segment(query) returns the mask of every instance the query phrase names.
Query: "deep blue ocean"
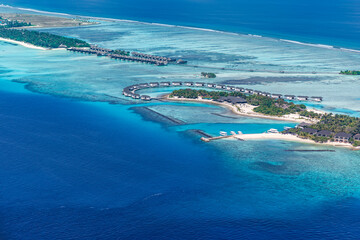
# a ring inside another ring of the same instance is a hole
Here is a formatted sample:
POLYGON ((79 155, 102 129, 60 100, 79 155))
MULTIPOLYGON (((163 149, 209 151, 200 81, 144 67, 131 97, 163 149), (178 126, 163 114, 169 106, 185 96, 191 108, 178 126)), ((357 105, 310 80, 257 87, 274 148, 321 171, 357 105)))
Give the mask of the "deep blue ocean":
POLYGON ((292 0, 279 0, 275 1, 261 0, 248 1, 244 0, 154 0, 150 1, 142 0, 122 1, 104 0, 100 1, 92 0, 80 0, 74 1, 70 0, 56 1, 38 0, 34 1, 24 0, 6 0, 1 3, 49 11, 62 12, 81 15, 126 19, 150 22, 155 22, 207 28, 233 32, 256 34, 313 43, 319 43, 337 46, 360 49, 360 2, 355 0, 331 0, 327 1, 317 0, 304 0, 300 1, 292 0))
MULTIPOLYGON (((182 126, 167 126, 156 121, 151 116, 136 114, 132 105, 112 104, 79 100, 80 96, 70 92, 78 87, 86 89, 80 82, 70 83, 71 78, 101 78, 92 70, 98 68, 98 75, 105 75, 104 81, 118 81, 126 78, 127 71, 135 76, 139 70, 151 76, 153 69, 147 66, 124 65, 124 75, 104 58, 83 58, 79 55, 70 55, 71 59, 82 60, 77 62, 72 75, 63 69, 56 69, 54 65, 72 68, 72 62, 67 63, 68 54, 57 51, 40 52, 4 44, 0 48, 13 50, 13 58, 1 55, 0 72, 0 239, 38 239, 51 240, 62 239, 238 239, 360 239, 359 153, 339 148, 334 153, 322 152, 288 152, 287 149, 328 149, 299 143, 275 141, 202 143, 197 135, 185 130, 197 127, 217 133, 219 126, 229 130, 237 127, 245 132, 262 132, 274 126, 280 128, 289 124, 261 120, 247 119, 237 122, 227 115, 219 123, 210 124, 217 117, 201 104, 197 113, 178 103, 178 110, 196 123, 182 126), (21 78, 26 83, 26 73, 35 84, 27 88, 37 92, 50 93, 55 96, 28 91, 23 85, 5 80, 21 78), (22 67, 32 61, 36 69, 22 67), (57 87, 46 85, 44 79, 57 87), (15 63, 11 68, 5 62, 15 63), (70 80, 65 85, 62 78, 70 80)), ((262 35, 360 49, 359 2, 349 0, 341 1, 302 1, 282 0, 274 2, 265 0, 243 1, 195 0, 172 1, 156 0, 112 1, 108 0, 46 1, 7 0, 2 3, 23 7, 56 12, 183 25, 262 35)), ((215 107, 206 106, 217 114, 227 114, 215 107)), ((96 36, 90 35, 94 39, 113 35, 96 36)), ((68 31, 78 32, 76 28, 68 31)))

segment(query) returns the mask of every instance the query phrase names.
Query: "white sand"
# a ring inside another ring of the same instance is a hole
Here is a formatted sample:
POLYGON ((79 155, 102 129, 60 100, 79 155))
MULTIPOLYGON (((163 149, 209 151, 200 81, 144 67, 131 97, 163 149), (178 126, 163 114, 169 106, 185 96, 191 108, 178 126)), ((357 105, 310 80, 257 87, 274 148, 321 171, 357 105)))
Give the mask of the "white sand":
MULTIPOLYGON (((311 123, 315 123, 314 121, 308 118, 302 117, 298 114, 293 114, 285 115, 280 117, 276 116, 270 116, 259 113, 254 112, 253 109, 256 107, 249 104, 241 104, 233 105, 229 103, 225 102, 221 103, 210 100, 200 98, 196 99, 178 98, 169 98, 169 94, 164 98, 171 101, 180 101, 199 102, 218 105, 225 107, 230 110, 234 113, 240 115, 250 117, 261 118, 277 120, 284 121, 293 122, 297 122, 299 123, 304 122, 311 123)), ((308 109, 308 111, 313 111, 312 109, 308 109)))
POLYGON ((17 41, 9 39, 1 38, 0 36, 0 41, 1 41, 17 44, 28 48, 40 50, 51 50, 46 48, 36 46, 28 43, 17 41))
POLYGON ((261 134, 242 134, 234 135, 234 138, 236 138, 244 140, 277 140, 292 141, 306 143, 313 144, 330 145, 328 146, 343 147, 350 148, 356 150, 360 150, 360 148, 358 147, 354 147, 349 143, 328 142, 324 143, 318 143, 312 140, 308 139, 303 139, 293 135, 288 134, 274 133, 263 133, 261 134))

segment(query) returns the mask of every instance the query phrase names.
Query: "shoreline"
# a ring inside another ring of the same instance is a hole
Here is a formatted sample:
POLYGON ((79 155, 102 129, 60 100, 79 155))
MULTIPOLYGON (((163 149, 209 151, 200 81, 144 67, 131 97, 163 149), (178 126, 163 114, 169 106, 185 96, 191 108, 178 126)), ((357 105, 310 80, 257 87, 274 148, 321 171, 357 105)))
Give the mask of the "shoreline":
POLYGON ((50 49, 42 47, 37 46, 27 43, 14 40, 10 39, 2 38, 0 36, 0 41, 5 42, 12 43, 14 44, 23 46, 27 48, 41 50, 52 50, 54 49, 50 49))
POLYGON ((234 32, 223 30, 215 29, 211 29, 194 26, 184 26, 175 24, 156 22, 147 22, 139 20, 125 19, 121 19, 108 17, 94 16, 89 16, 80 14, 76 14, 57 12, 48 11, 25 7, 8 5, 9 4, 0 4, 0 7, 14 9, 22 11, 32 12, 36 14, 45 14, 54 16, 71 17, 78 17, 101 21, 116 22, 125 22, 141 24, 154 25, 166 27, 173 27, 193 30, 209 32, 219 33, 231 35, 235 35, 252 38, 263 38, 272 39, 281 42, 297 45, 301 45, 310 47, 319 48, 338 51, 355 53, 356 54, 360 54, 360 49, 353 48, 345 46, 337 46, 329 45, 325 43, 307 42, 301 42, 303 41, 293 39, 289 36, 290 39, 278 38, 274 36, 261 35, 253 33, 243 32, 234 32))
POLYGON ((355 150, 360 150, 360 147, 354 147, 349 143, 328 142, 322 143, 317 142, 313 141, 313 140, 300 138, 294 135, 277 133, 262 133, 258 134, 238 134, 233 136, 233 139, 234 138, 242 140, 279 140, 297 142, 310 144, 323 145, 335 147, 341 147, 350 149, 355 150))
MULTIPOLYGON (((221 103, 210 100, 202 99, 197 99, 177 98, 170 98, 168 93, 167 95, 163 96, 161 99, 168 101, 192 102, 197 102, 210 104, 220 106, 225 108, 237 115, 248 117, 259 118, 274 120, 290 122, 295 122, 300 123, 304 122, 309 123, 314 123, 314 122, 307 119, 291 117, 292 116, 286 117, 284 117, 270 116, 254 112, 239 112, 237 108, 234 106, 230 104, 226 103, 221 103)), ((246 110, 251 111, 249 106, 250 106, 252 106, 247 104, 248 106, 245 106, 246 110)))

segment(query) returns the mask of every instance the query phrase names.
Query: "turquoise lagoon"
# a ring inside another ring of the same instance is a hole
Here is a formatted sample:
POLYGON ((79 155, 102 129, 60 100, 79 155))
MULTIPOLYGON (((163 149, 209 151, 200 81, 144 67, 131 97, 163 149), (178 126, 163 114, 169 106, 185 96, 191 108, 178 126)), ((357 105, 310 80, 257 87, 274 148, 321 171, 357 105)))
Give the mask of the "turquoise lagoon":
MULTIPOLYGON (((201 81, 200 72, 213 68, 219 78, 205 81, 219 82, 230 81, 236 85, 285 94, 320 95, 326 99, 318 107, 328 110, 359 112, 358 77, 338 75, 339 70, 356 68, 360 59, 360 53, 296 44, 273 39, 150 24, 115 21, 82 28, 59 28, 46 31, 80 38, 104 47, 127 49, 186 59, 197 67, 172 65, 164 67, 118 61, 63 51, 38 51, 0 41, 1 137, 1 187, 0 210, 2 217, 1 236, 7 239, 59 239, 63 238, 96 239, 195 239, 305 239, 356 239, 359 235, 360 156, 358 152, 331 147, 280 141, 242 141, 229 140, 204 143, 190 130, 198 129, 214 135, 223 130, 259 133, 274 127, 279 129, 295 124, 269 120, 240 117, 220 107, 196 103, 135 102, 122 96, 122 88, 135 83, 155 81, 201 81), (164 123, 157 114, 181 121, 178 125, 164 123), (335 152, 291 152, 286 150, 335 150, 335 152), (246 69, 265 70, 270 72, 256 72, 241 71, 246 69), (278 71, 307 73, 274 73, 278 71)), ((169 91, 158 89, 155 95, 169 91)))

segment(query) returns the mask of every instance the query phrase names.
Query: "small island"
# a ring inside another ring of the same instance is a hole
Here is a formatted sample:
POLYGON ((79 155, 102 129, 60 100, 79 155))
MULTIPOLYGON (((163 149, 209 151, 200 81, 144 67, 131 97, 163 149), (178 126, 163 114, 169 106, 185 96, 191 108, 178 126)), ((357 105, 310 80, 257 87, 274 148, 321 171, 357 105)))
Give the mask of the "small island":
POLYGON ((242 134, 234 135, 234 137, 243 140, 270 139, 274 139, 312 143, 326 144, 335 146, 356 147, 360 147, 360 118, 348 116, 349 115, 327 113, 308 108, 303 104, 298 104, 279 98, 277 94, 267 96, 252 94, 246 94, 238 92, 212 91, 188 89, 180 89, 174 91, 165 98, 172 101, 197 101, 206 103, 222 105, 237 114, 252 117, 256 117, 273 119, 285 121, 302 122, 294 128, 288 128, 282 132, 274 132, 259 134, 242 134))
POLYGON ((215 73, 211 73, 203 72, 201 74, 202 77, 207 78, 216 78, 216 74, 215 73))
POLYGON ((352 70, 347 70, 345 71, 341 71, 340 74, 347 75, 360 75, 360 71, 352 70))

